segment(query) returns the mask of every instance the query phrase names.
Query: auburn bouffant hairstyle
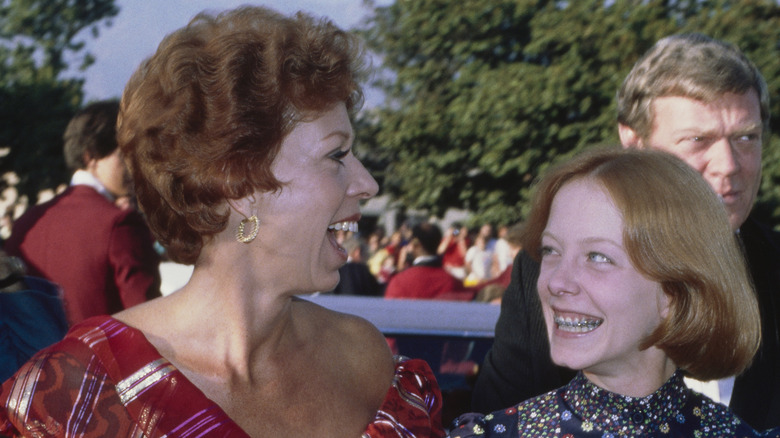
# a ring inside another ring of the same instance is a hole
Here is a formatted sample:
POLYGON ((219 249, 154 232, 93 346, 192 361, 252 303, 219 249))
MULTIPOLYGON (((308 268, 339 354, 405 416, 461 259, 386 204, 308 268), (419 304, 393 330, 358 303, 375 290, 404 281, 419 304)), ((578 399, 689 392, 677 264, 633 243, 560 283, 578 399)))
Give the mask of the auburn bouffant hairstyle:
POLYGON ((757 301, 743 255, 728 220, 725 208, 707 183, 697 172, 675 156, 660 151, 616 148, 592 150, 554 168, 541 179, 536 187, 532 209, 523 232, 523 248, 536 258, 540 255, 541 237, 548 221, 552 202, 561 187, 576 179, 589 179, 601 185, 623 216, 623 241, 633 266, 648 279, 659 283, 670 299, 670 311, 653 333, 643 340, 643 349, 655 345, 666 353, 678 367, 700 380, 718 379, 737 374, 749 365, 760 343, 760 319, 757 301))
POLYGON ((338 28, 327 19, 317 20, 303 13, 288 17, 262 7, 244 7, 215 15, 201 12, 187 26, 166 36, 154 54, 140 65, 127 84, 122 97, 117 132, 118 143, 132 173, 139 205, 146 216, 152 231, 174 261, 189 264, 196 262, 205 241, 226 227, 229 215, 226 200, 242 198, 256 191, 273 191, 282 188, 270 169, 284 139, 297 123, 343 102, 351 114, 362 105, 362 91, 358 82, 363 76, 363 47, 356 37, 338 28))

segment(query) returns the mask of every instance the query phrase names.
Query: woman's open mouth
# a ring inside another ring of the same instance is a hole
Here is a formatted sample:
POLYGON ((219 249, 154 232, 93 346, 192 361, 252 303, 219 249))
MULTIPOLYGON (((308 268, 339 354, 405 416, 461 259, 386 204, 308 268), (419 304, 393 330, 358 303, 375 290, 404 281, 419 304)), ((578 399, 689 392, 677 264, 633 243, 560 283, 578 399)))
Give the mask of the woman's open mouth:
POLYGON ((329 231, 350 231, 354 233, 358 231, 358 222, 354 221, 347 221, 343 222, 339 222, 329 225, 328 228, 329 231))
POLYGON ((338 231, 349 231, 355 233, 358 231, 358 222, 354 221, 339 221, 328 226, 327 231, 328 238, 342 258, 346 261, 348 257, 346 249, 339 244, 337 234, 338 231))

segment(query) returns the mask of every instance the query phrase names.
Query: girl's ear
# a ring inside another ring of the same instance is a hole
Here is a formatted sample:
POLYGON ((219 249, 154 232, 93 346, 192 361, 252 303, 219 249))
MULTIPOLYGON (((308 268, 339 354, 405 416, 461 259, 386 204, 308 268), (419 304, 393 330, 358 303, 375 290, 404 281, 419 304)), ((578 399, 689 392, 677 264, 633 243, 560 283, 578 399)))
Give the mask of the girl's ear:
POLYGON ((670 313, 671 301, 671 297, 666 293, 662 291, 659 296, 658 305, 659 312, 661 319, 666 319, 670 313))

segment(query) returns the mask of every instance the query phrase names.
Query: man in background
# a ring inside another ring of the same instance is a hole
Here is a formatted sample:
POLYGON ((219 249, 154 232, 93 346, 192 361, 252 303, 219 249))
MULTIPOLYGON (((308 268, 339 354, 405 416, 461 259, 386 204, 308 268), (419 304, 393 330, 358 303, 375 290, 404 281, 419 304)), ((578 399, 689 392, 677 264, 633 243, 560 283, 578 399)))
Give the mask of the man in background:
POLYGON ((365 246, 358 236, 349 236, 341 245, 347 251, 348 257, 347 263, 339 269, 340 281, 332 293, 336 295, 382 296, 381 291, 378 281, 371 272, 364 259, 366 250, 365 246))
MULTIPOLYGON (((653 148, 666 151, 678 156, 701 174, 723 201, 731 224, 742 245, 755 286, 762 320, 762 342, 752 365, 732 382, 718 382, 719 398, 752 427, 760 430, 780 426, 780 236, 750 216, 760 184, 762 145, 769 121, 769 96, 765 81, 754 65, 735 47, 699 34, 669 36, 659 41, 635 65, 618 93, 618 130, 623 147, 653 148)), ((564 385, 572 375, 571 371, 556 366, 551 362, 548 338, 536 289, 539 264, 522 251, 515 259, 511 283, 504 296, 493 345, 482 366, 473 394, 473 408, 480 412, 488 412, 508 406, 564 385)))
POLYGON ((442 231, 434 224, 425 222, 414 226, 411 232, 411 238, 409 242, 401 253, 401 257, 406 257, 406 253, 411 255, 412 265, 397 273, 390 279, 385 292, 385 298, 392 298, 435 299, 463 289, 462 282, 451 275, 442 267, 442 258, 436 254, 442 238, 442 231))
POLYGON ((9 255, 20 257, 27 266, 29 274, 47 279, 62 287, 66 314, 71 325, 95 315, 111 314, 153 298, 160 296, 159 256, 153 248, 153 238, 141 215, 135 209, 122 209, 116 205, 117 199, 131 195, 131 181, 116 144, 115 131, 118 109, 118 101, 103 101, 89 105, 77 113, 69 123, 64 134, 64 152, 66 164, 74 172, 68 189, 48 202, 30 208, 16 221, 11 235, 4 245, 9 255))

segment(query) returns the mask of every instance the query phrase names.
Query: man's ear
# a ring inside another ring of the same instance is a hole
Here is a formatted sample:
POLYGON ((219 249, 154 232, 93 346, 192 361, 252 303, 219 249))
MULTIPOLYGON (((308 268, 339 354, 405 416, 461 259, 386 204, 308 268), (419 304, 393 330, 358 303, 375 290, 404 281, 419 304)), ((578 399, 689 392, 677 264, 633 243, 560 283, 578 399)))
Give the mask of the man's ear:
POLYGON ((82 157, 83 169, 91 172, 95 170, 96 164, 98 160, 97 159, 92 157, 92 156, 88 151, 84 151, 82 155, 82 157))
POLYGON ((641 139, 638 135, 634 129, 626 125, 618 123, 618 130, 619 136, 621 143, 624 148, 634 147, 638 148, 642 148, 643 146, 641 139))

